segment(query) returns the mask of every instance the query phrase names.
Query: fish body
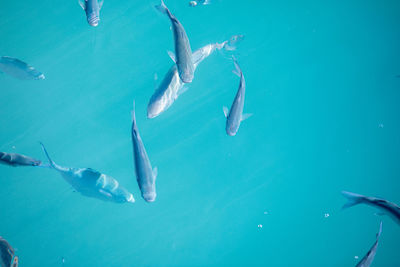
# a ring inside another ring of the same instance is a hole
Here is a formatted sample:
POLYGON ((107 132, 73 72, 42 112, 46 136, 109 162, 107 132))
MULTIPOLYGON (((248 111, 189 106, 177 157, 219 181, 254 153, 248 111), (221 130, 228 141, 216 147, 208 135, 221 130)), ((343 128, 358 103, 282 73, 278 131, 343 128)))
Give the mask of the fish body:
POLYGON ((27 156, 21 154, 11 153, 0 152, 0 163, 12 166, 14 167, 19 166, 39 166, 41 165, 41 161, 27 156))
MULTIPOLYGON (((186 91, 185 84, 180 80, 176 65, 174 64, 169 70, 160 84, 152 96, 149 102, 147 109, 147 118, 153 118, 158 116, 169 108, 182 93, 186 91)), ((215 51, 223 49, 229 51, 235 49, 235 44, 244 37, 240 35, 235 35, 228 40, 221 43, 217 43, 209 44, 193 52, 192 57, 194 67, 194 71, 201 62, 215 51)))
POLYGON ((45 79, 45 78, 44 74, 38 71, 31 66, 30 66, 26 63, 18 59, 6 56, 2 56, 0 59, 0 69, 1 71, 21 80, 40 80, 45 79))
POLYGON ((376 254, 377 249, 379 241, 380 236, 382 232, 382 221, 380 224, 379 232, 377 233, 376 240, 373 245, 367 253, 360 261, 356 266, 357 267, 369 267, 373 261, 376 254))
POLYGON ((108 201, 120 203, 129 202, 135 202, 133 195, 123 187, 119 185, 118 181, 112 177, 101 173, 91 168, 72 168, 59 166, 50 158, 43 144, 41 144, 42 148, 48 159, 50 164, 50 168, 57 170, 68 183, 78 192, 85 196, 99 199, 104 201, 108 201))
POLYGON ((96 0, 79 0, 79 2, 81 6, 84 10, 86 14, 88 24, 94 27, 98 26, 98 24, 100 20, 100 11, 102 7, 103 3, 103 0, 100 1, 96 0))
POLYGON ((9 267, 18 267, 18 258, 19 257, 15 256, 15 251, 9 243, 8 241, 1 237, 0 238, 0 266, 9 267))
POLYGON ((177 19, 170 11, 164 3, 163 0, 161 0, 161 4, 156 7, 159 11, 167 15, 171 21, 174 38, 175 54, 175 62, 177 66, 178 72, 180 78, 184 83, 188 83, 192 82, 194 75, 194 68, 192 60, 192 54, 190 45, 189 40, 185 31, 181 23, 177 19))
POLYGON ((348 202, 343 206, 343 209, 359 204, 365 204, 377 208, 384 213, 388 215, 399 224, 400 224, 400 207, 394 203, 388 201, 383 199, 372 197, 365 196, 358 194, 350 192, 342 191, 343 196, 347 198, 348 202))
POLYGON ((229 111, 225 106, 224 109, 224 113, 226 117, 226 133, 231 136, 235 136, 240 126, 241 122, 250 116, 250 114, 243 114, 244 103, 245 97, 245 88, 246 88, 244 76, 238 64, 234 58, 234 64, 237 70, 233 72, 240 77, 240 81, 238 89, 234 100, 229 111))
POLYGON ((132 125, 131 132, 133 147, 134 161, 136 178, 143 197, 147 202, 154 202, 156 198, 156 189, 155 185, 157 174, 157 168, 152 169, 151 164, 140 136, 136 122, 135 113, 135 105, 133 105, 132 118, 132 125))

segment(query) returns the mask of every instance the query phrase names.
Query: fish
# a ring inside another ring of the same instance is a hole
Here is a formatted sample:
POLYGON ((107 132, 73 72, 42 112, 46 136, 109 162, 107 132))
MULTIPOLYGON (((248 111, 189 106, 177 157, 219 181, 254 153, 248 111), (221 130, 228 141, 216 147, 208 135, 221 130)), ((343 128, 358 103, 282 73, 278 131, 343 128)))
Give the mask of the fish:
POLYGON ((45 154, 49 161, 49 168, 57 170, 68 183, 78 192, 84 196, 117 203, 123 203, 127 202, 134 203, 135 201, 133 194, 123 187, 119 185, 118 181, 112 177, 101 173, 91 168, 72 168, 59 166, 51 159, 44 145, 40 143, 45 154))
POLYGON ((365 204, 377 208, 381 211, 388 215, 395 221, 399 224, 400 224, 400 207, 394 203, 388 201, 383 199, 372 197, 365 196, 358 194, 350 192, 344 191, 342 191, 342 195, 347 198, 348 202, 343 205, 342 209, 345 209, 353 206, 359 204, 365 204))
POLYGON ((360 261, 356 266, 357 267, 369 267, 373 261, 377 250, 377 248, 379 241, 380 236, 382 232, 382 222, 380 222, 380 226, 379 231, 376 236, 376 240, 373 245, 367 253, 360 261))
POLYGON ((86 14, 88 24, 94 27, 97 27, 99 23, 100 19, 100 11, 103 5, 104 1, 104 0, 99 1, 97 0, 79 0, 79 3, 81 7, 82 7, 86 14))
POLYGON ((165 4, 163 0, 161 0, 161 4, 154 7, 162 13, 167 15, 171 22, 174 36, 175 56, 173 53, 169 53, 172 60, 176 63, 180 79, 185 83, 189 83, 192 82, 194 75, 194 68, 192 60, 192 54, 189 40, 185 31, 181 23, 177 19, 170 11, 165 4))
POLYGON ((153 170, 151 164, 140 136, 136 122, 135 111, 135 102, 133 102, 132 121, 132 127, 131 132, 132 138, 134 159, 135 171, 137 182, 141 191, 142 196, 145 201, 150 202, 154 202, 156 198, 156 189, 155 184, 158 171, 156 166, 153 170))
POLYGON ((250 117, 253 114, 243 114, 244 103, 245 97, 245 81, 244 76, 235 58, 233 56, 233 60, 236 70, 233 71, 236 75, 240 77, 240 82, 238 90, 234 100, 230 109, 224 106, 223 111, 226 118, 226 133, 230 136, 235 136, 239 128, 241 121, 242 121, 250 117))
POLYGON ((1 71, 14 77, 15 78, 22 80, 41 80, 45 79, 45 75, 35 69, 19 59, 6 56, 2 56, 0 59, 0 69, 1 71))
MULTIPOLYGON (((180 95, 187 91, 187 87, 185 85, 181 80, 178 74, 177 67, 174 63, 171 67, 160 84, 151 97, 148 104, 147 111, 147 118, 154 118, 158 116, 162 113, 166 111, 175 101, 180 95)), ((243 35, 235 35, 228 40, 221 43, 215 43, 209 44, 197 50, 192 54, 192 58, 194 66, 194 72, 199 64, 206 58, 210 55, 216 50, 224 49, 226 51, 231 51, 236 49, 236 43, 243 39, 243 35)))
POLYGON ((9 243, 9 242, 0 236, 0 266, 9 267, 18 267, 18 256, 15 255, 15 251, 9 243))
POLYGON ((0 163, 7 165, 14 166, 12 167, 23 166, 38 166, 42 165, 42 161, 26 156, 21 154, 13 153, 0 152, 0 163))

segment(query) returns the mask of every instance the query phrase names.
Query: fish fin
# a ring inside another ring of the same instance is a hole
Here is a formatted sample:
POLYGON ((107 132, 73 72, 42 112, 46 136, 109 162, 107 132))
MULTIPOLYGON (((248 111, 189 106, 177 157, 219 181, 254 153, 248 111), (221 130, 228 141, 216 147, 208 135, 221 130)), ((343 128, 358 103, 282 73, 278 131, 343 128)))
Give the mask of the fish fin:
POLYGON ((161 4, 160 5, 156 5, 155 8, 159 11, 164 14, 168 14, 168 9, 163 0, 161 0, 161 4))
POLYGON ((247 119, 253 115, 252 113, 245 113, 247 114, 242 114, 241 119, 241 121, 243 121, 247 119))
POLYGON ((179 91, 178 89, 177 96, 179 96, 184 93, 188 90, 188 87, 187 86, 183 86, 179 91))
POLYGON ((108 197, 112 198, 112 195, 108 192, 104 191, 106 190, 100 189, 99 188, 99 192, 105 196, 108 197))
POLYGON ((373 214, 376 216, 383 216, 387 215, 383 212, 377 212, 373 214))
POLYGON ((136 123, 135 108, 135 100, 133 100, 133 107, 131 113, 132 121, 135 125, 136 123))
POLYGON ((58 166, 55 163, 50 157, 43 143, 41 141, 40 144, 42 147, 42 149, 49 161, 49 166, 53 168, 57 169, 58 166))
POLYGON ((233 73, 240 77, 242 76, 242 72, 239 65, 238 64, 236 59, 233 55, 232 58, 235 66, 235 70, 232 71, 233 73))
POLYGON ((244 38, 244 35, 233 35, 229 40, 224 42, 222 48, 227 51, 232 51, 236 50, 237 46, 237 43, 241 42, 244 38))
POLYGON ((364 196, 357 194, 345 191, 341 191, 342 195, 347 198, 348 202, 347 202, 343 205, 342 209, 345 209, 361 203, 363 200, 364 196))
POLYGON ((86 1, 82 0, 78 0, 79 5, 81 6, 83 10, 86 10, 86 1))
POLYGON ((152 173, 153 173, 153 177, 155 180, 158 174, 158 168, 156 167, 154 167, 152 173))
POLYGON ((380 223, 379 231, 376 236, 376 237, 378 240, 382 232, 382 220, 380 223))
POLYGON ((176 62, 176 58, 175 54, 171 51, 167 51, 167 52, 169 56, 173 61, 175 64, 176 62))
POLYGON ((223 110, 225 117, 228 117, 229 111, 229 109, 225 106, 223 106, 223 110))
POLYGON ((101 9, 103 5, 104 1, 105 0, 101 0, 99 3, 99 9, 101 9))

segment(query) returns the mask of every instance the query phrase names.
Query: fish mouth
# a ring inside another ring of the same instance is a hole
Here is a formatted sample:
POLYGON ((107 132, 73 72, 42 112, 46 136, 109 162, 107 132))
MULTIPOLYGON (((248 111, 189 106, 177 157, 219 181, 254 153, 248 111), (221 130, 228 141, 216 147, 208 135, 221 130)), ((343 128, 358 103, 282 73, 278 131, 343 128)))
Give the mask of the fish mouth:
POLYGON ((143 197, 145 201, 150 203, 155 201, 156 197, 156 193, 146 193, 148 194, 143 194, 143 197))
POLYGON ((180 78, 183 83, 191 83, 193 79, 194 75, 189 71, 183 70, 185 71, 180 72, 179 75, 180 78))
POLYGON ((156 103, 152 103, 154 104, 148 106, 147 112, 147 116, 149 119, 154 118, 162 113, 163 109, 163 107, 159 105, 161 104, 156 103))
POLYGON ((231 136, 235 136, 236 134, 236 132, 228 130, 226 131, 227 135, 231 136))

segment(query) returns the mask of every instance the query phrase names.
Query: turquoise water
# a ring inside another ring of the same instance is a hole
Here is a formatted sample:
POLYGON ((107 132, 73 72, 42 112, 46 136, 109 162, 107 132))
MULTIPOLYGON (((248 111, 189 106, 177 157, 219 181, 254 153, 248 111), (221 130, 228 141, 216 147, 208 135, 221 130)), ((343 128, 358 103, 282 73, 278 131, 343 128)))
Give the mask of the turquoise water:
POLYGON ((43 141, 54 161, 63 166, 93 168, 114 177, 135 196, 135 204, 118 204, 85 197, 74 191, 55 170, 0 165, 0 233, 17 251, 21 266, 63 266, 84 266, 341 266, 355 266, 373 244, 380 220, 383 220, 383 231, 373 266, 399 266, 400 228, 388 216, 378 217, 372 207, 358 206, 342 211, 345 200, 339 191, 346 190, 387 199, 400 204, 400 119, 400 49, 400 1, 235 1, 217 0, 206 6, 189 7, 188 2, 167 0, 167 5, 184 26, 194 50, 210 43, 221 42, 236 34, 246 35, 235 53, 243 70, 247 85, 244 112, 255 114, 243 122, 236 137, 226 136, 222 105, 231 106, 240 79, 232 73, 233 65, 227 54, 216 52, 199 65, 192 84, 167 112, 152 120, 146 118, 146 106, 154 90, 172 63, 165 51, 174 49, 169 20, 153 8, 157 1, 104 1, 98 28, 90 27, 77 1, 24 0, 20 1, 0 1, 0 54, 23 60, 45 74, 47 79, 40 81, 21 81, 4 74, 0 75, 0 151, 20 153, 46 161, 38 142, 43 141), (152 164, 158 167, 157 202, 147 203, 141 198, 135 177, 130 133, 132 101, 136 102, 137 123, 152 164))

